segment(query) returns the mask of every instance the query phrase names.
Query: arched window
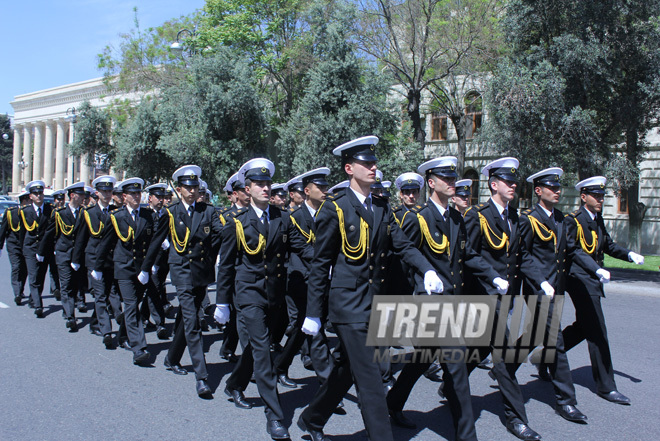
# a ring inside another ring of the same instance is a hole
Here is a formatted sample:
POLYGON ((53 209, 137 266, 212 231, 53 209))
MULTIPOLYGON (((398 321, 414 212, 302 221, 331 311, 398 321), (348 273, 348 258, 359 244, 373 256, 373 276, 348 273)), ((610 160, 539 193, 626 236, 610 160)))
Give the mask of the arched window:
POLYGON ((463 179, 472 179, 471 194, 470 205, 475 205, 479 203, 479 175, 476 170, 472 169, 464 171, 463 179))
POLYGON ((431 140, 447 140, 447 115, 439 112, 432 112, 431 117, 431 140))
POLYGON ((465 96, 466 122, 466 139, 471 139, 475 136, 482 125, 483 111, 483 101, 481 95, 476 92, 470 92, 465 96))

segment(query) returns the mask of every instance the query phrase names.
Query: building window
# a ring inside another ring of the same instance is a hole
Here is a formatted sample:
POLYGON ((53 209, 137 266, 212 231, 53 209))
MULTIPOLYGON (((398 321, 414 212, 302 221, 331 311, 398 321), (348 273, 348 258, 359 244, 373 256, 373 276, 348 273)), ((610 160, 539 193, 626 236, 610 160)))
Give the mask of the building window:
POLYGON ((627 214, 628 212, 628 193, 627 189, 620 189, 618 193, 618 213, 623 214, 627 214))
POLYGON ((477 205, 479 202, 479 175, 475 170, 471 169, 466 171, 463 176, 463 179, 470 179, 472 180, 470 205, 477 205))
POLYGON ((438 112, 433 112, 431 115, 431 140, 447 140, 447 115, 442 114, 438 112))
POLYGON ((483 101, 481 95, 475 92, 471 92, 465 96, 466 120, 466 139, 472 139, 478 132, 482 125, 483 111, 483 101))

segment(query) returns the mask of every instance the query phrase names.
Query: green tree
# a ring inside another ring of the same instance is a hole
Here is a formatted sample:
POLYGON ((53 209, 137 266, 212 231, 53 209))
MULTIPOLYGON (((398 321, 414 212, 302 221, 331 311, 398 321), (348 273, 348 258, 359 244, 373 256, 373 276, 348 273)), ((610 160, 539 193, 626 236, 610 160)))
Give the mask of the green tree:
POLYGON ((68 145, 69 153, 75 156, 79 156, 86 159, 88 165, 92 165, 99 160, 101 168, 109 169, 114 162, 115 150, 110 140, 110 119, 105 111, 92 106, 88 101, 84 101, 76 110, 75 135, 73 143, 68 145))
POLYGON ((198 57, 192 61, 189 80, 162 90, 158 96, 141 103, 134 117, 129 119, 117 142, 117 165, 131 174, 154 180, 168 178, 176 167, 190 162, 202 166, 205 179, 214 193, 222 188, 226 180, 247 158, 267 154, 264 138, 266 131, 265 108, 255 88, 254 74, 246 61, 227 49, 219 49, 215 54, 204 57, 198 57))
POLYGON ((498 127, 485 138, 505 151, 516 152, 516 137, 554 145, 549 151, 534 146, 540 156, 524 156, 526 161, 539 164, 556 164, 568 169, 575 169, 580 178, 608 170, 620 187, 629 189, 630 246, 640 249, 640 232, 646 208, 639 200, 639 168, 646 146, 644 139, 646 132, 656 124, 660 108, 660 0, 609 0, 598 2, 576 2, 568 0, 510 0, 503 23, 512 53, 489 87, 492 101, 491 122, 498 127), (522 124, 506 127, 510 115, 515 115, 512 102, 523 101, 526 96, 536 97, 527 103, 530 116, 526 129, 522 124), (523 75, 517 75, 518 85, 502 90, 499 84, 507 82, 507 77, 522 68, 526 69, 523 75), (560 84, 555 88, 544 86, 546 80, 560 84), (542 91, 531 89, 540 85, 534 82, 539 80, 542 91), (550 113, 545 112, 550 103, 554 103, 550 113), (565 152, 563 148, 573 148, 574 152, 565 152), (611 149, 620 145, 614 156, 611 149), (561 97, 550 96, 560 91, 561 97))
MULTIPOLYGON (((339 181, 345 178, 336 157, 331 154, 333 148, 354 138, 367 135, 381 136, 383 146, 387 146, 388 136, 397 132, 396 120, 390 107, 387 103, 387 94, 390 89, 384 78, 358 58, 356 45, 350 41, 354 14, 350 7, 341 5, 329 7, 318 4, 311 15, 317 19, 311 23, 314 37, 315 56, 319 61, 307 72, 304 94, 288 122, 281 127, 276 145, 279 151, 279 169, 284 179, 320 166, 329 166, 332 171, 332 180, 339 181)), ((392 149, 379 149, 379 156, 384 157, 396 154, 392 149)))
MULTIPOLYGON (((499 35, 497 27, 497 18, 501 10, 501 0, 406 0, 402 2, 387 0, 359 0, 361 22, 359 34, 360 46, 370 57, 374 57, 392 76, 406 104, 406 112, 411 122, 414 137, 423 148, 426 136, 422 123, 422 109, 423 95, 433 87, 437 98, 441 98, 439 105, 451 103, 452 93, 445 93, 444 81, 449 75, 458 76, 487 71, 488 63, 499 49, 499 35)), ((453 103, 462 103, 462 98, 453 103)))
MULTIPOLYGON (((1 192, 7 194, 10 187, 9 183, 11 179, 12 168, 13 164, 13 131, 11 127, 11 121, 8 115, 0 115, 0 160, 1 192)), ((20 189, 11 189, 15 192, 20 189)))

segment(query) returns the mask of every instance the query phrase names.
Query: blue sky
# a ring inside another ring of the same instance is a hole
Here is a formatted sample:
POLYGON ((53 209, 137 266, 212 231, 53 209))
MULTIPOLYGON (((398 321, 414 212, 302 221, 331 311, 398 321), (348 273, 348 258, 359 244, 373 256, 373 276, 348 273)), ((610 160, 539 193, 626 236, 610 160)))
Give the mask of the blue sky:
POLYGON ((137 6, 141 29, 157 26, 172 18, 190 14, 204 5, 205 0, 69 0, 65 1, 43 0, 2 1, 1 16, 2 43, 0 70, 0 113, 13 115, 13 109, 9 103, 18 95, 103 76, 96 66, 96 56, 108 44, 118 44, 120 33, 128 32, 133 26, 133 7, 137 6))

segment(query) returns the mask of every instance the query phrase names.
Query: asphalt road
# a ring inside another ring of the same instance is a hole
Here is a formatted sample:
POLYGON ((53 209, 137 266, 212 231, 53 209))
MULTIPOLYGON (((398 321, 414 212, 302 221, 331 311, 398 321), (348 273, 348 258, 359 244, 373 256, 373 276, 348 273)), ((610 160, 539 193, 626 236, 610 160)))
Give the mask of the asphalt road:
MULTIPOLYGON (((89 334, 87 325, 91 312, 79 315, 84 325, 78 333, 68 333, 61 315, 61 308, 51 296, 46 296, 47 316, 39 321, 27 306, 15 307, 9 281, 9 262, 4 254, 0 259, 0 278, 3 282, 0 300, 0 363, 0 440, 267 440, 263 410, 255 385, 251 383, 245 394, 255 406, 251 411, 238 409, 223 395, 224 383, 233 366, 217 356, 221 342, 215 329, 205 336, 211 387, 215 392, 213 401, 197 398, 189 357, 184 355, 183 364, 192 374, 178 377, 163 368, 163 362, 169 343, 158 340, 153 331, 146 334, 154 366, 145 368, 132 365, 132 353, 123 349, 105 350, 100 337, 89 334)), ((585 342, 572 350, 569 357, 580 409, 589 417, 589 425, 579 425, 565 421, 554 413, 552 385, 539 381, 532 365, 523 365, 517 375, 526 399, 530 425, 548 441, 585 440, 657 440, 660 432, 660 407, 657 403, 660 392, 660 319, 660 274, 613 271, 613 281, 606 288, 605 311, 619 390, 632 399, 632 406, 626 407, 608 403, 596 395, 585 342)), ((453 440, 453 429, 448 406, 436 395, 437 385, 422 378, 413 391, 405 413, 419 426, 417 430, 394 429, 396 440, 453 440)), ((505 429, 502 422, 503 411, 499 392, 483 370, 476 370, 471 377, 471 383, 478 435, 481 440, 516 440, 505 429)), ((315 377, 297 359, 289 374, 302 385, 297 389, 280 389, 281 400, 293 440, 306 439, 295 425, 298 416, 318 387, 315 377)), ((366 439, 353 388, 345 400, 347 414, 332 416, 325 431, 334 440, 349 441, 366 439)), ((562 324, 572 322, 573 308, 567 300, 562 324)))

